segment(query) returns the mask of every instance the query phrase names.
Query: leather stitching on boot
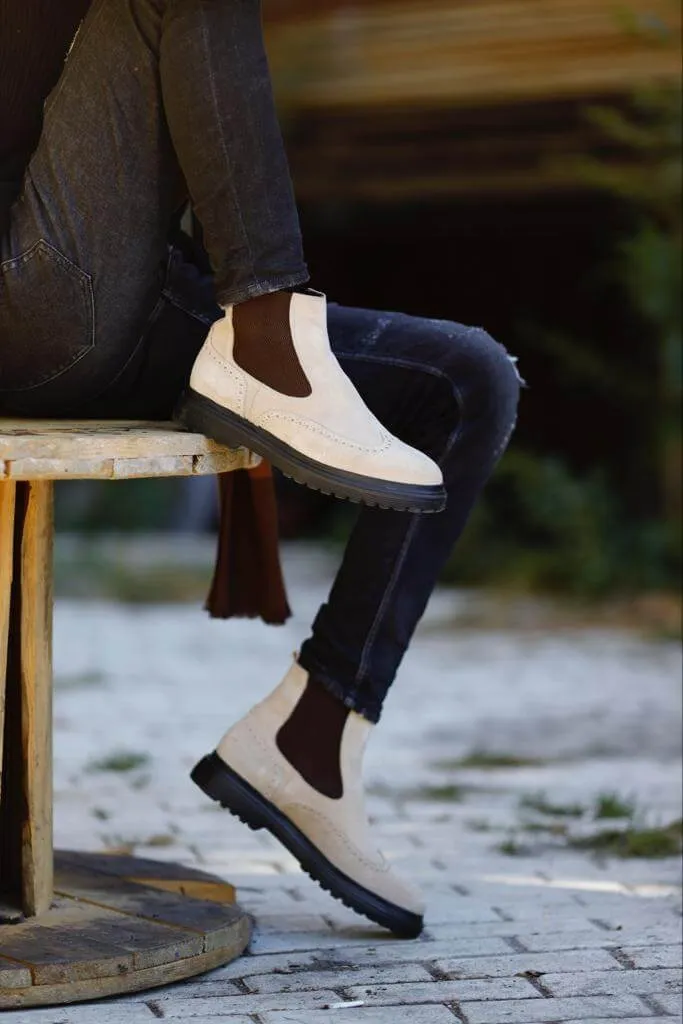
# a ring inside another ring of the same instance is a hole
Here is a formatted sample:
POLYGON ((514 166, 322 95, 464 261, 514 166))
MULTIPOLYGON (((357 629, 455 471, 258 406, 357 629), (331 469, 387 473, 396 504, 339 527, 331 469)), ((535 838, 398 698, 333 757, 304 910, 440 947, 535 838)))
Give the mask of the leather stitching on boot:
POLYGON ((247 388, 246 376, 243 371, 238 370, 231 364, 224 359, 211 343, 207 348, 206 354, 226 372, 233 379, 240 389, 240 397, 244 398, 247 388))
POLYGON ((326 827, 359 862, 379 874, 388 874, 391 867, 378 850, 376 855, 381 858, 381 862, 372 861, 358 849, 344 833, 325 815, 306 804, 297 802, 284 805, 279 808, 302 832, 303 829, 292 816, 292 811, 299 809, 323 823, 326 827))
POLYGON ((288 422, 317 434, 336 444, 362 452, 375 453, 385 451, 391 446, 393 439, 382 431, 383 444, 373 447, 363 446, 332 433, 316 422, 293 414, 283 413, 276 411, 271 411, 263 414, 258 418, 262 423, 273 420, 288 422))

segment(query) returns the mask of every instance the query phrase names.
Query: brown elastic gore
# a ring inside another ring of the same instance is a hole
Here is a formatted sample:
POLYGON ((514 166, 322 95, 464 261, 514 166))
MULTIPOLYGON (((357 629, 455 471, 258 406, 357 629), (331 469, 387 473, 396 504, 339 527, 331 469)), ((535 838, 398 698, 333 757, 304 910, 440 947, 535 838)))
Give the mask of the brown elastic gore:
POLYGON ((313 391, 300 362, 292 338, 290 324, 290 307, 293 296, 288 292, 276 292, 249 300, 234 307, 233 312, 233 324, 235 333, 234 358, 241 369, 272 389, 290 397, 308 397, 313 391))
POLYGON ((350 710, 313 678, 309 678, 303 694, 288 720, 280 729, 276 738, 278 749, 309 785, 328 798, 337 800, 342 798, 344 792, 340 761, 342 737, 350 710))

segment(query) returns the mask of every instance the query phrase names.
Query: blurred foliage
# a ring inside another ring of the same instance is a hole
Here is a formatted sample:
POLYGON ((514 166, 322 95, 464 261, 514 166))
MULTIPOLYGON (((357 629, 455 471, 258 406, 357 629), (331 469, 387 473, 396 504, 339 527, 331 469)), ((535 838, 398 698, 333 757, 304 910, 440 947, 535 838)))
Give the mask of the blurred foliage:
POLYGON ((681 402, 683 387, 681 282, 683 278, 682 252, 683 198, 683 99, 680 89, 659 88, 639 92, 626 112, 604 107, 590 108, 588 116, 610 142, 624 150, 630 158, 623 167, 594 160, 582 160, 577 169, 586 182, 622 200, 630 213, 631 229, 617 244, 613 272, 634 315, 643 322, 645 342, 657 346, 658 377, 650 427, 661 468, 661 496, 663 513, 672 520, 681 518, 681 402))
POLYGON ((71 481, 67 484, 58 484, 55 491, 57 529, 89 533, 102 531, 141 532, 168 529, 172 524, 173 510, 180 497, 183 485, 183 479, 163 478, 150 480, 117 481, 115 487, 109 482, 89 481, 83 482, 71 481))
POLYGON ((491 582, 541 590, 566 592, 581 597, 599 597, 613 591, 669 588, 676 582, 676 561, 673 555, 677 533, 665 521, 628 522, 602 469, 584 478, 572 475, 560 458, 545 458, 513 449, 506 455, 477 508, 451 562, 445 578, 462 583, 491 582))
POLYGON ((492 580, 595 597, 614 590, 665 589, 679 586, 681 559, 681 400, 683 389, 681 304, 682 148, 681 91, 657 87, 641 93, 625 108, 592 107, 585 114, 610 145, 610 159, 584 158, 576 164, 577 179, 610 195, 623 205, 625 229, 615 240, 611 266, 593 268, 595 286, 615 288, 640 329, 641 345, 653 350, 656 369, 651 379, 633 371, 626 360, 615 362, 613 354, 556 330, 530 329, 531 344, 548 352, 568 383, 581 382, 611 402, 639 408, 642 447, 632 458, 656 463, 658 484, 653 516, 644 519, 633 510, 605 466, 578 477, 563 461, 513 449, 504 459, 475 514, 449 569, 449 578, 465 583, 492 580), (626 158, 615 162, 615 149, 626 158))

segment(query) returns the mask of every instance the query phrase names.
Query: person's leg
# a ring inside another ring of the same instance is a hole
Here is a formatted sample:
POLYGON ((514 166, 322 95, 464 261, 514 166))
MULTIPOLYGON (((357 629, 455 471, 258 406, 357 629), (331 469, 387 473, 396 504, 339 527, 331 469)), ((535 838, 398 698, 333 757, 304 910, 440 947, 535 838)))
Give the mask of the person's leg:
MULTIPOLYGON (((328 323, 333 349, 370 407, 400 436, 426 450, 443 468, 449 496, 447 510, 435 516, 404 515, 372 509, 362 511, 352 532, 327 604, 322 606, 299 656, 302 666, 344 704, 375 723, 404 654, 440 574, 481 491, 507 445, 515 424, 520 381, 513 358, 482 329, 399 314, 329 305, 328 323)), ((211 279, 174 252, 157 312, 148 328, 136 362, 86 413, 117 417, 166 419, 175 405, 191 367, 211 328, 220 316, 211 279)))
POLYGON ((515 422, 520 380, 508 353, 482 330, 399 315, 331 307, 329 314, 330 333, 335 350, 367 402, 400 436, 426 450, 442 467, 449 497, 447 509, 436 517, 423 517, 369 510, 362 513, 350 540, 328 603, 322 608, 297 660, 275 691, 227 732, 214 752, 198 764, 192 776, 200 787, 254 828, 267 828, 293 852, 310 875, 350 906, 400 935, 413 936, 421 931, 423 910, 419 893, 392 873, 371 840, 363 807, 362 764, 365 746, 397 669, 436 582, 480 492, 509 441, 515 422))
POLYGON ((258 0, 95 0, 73 43, 61 78, 47 102, 41 140, 26 172, 22 193, 12 209, 8 234, 0 240, 3 288, 8 298, 0 308, 0 335, 8 337, 3 355, 0 389, 4 403, 43 414, 66 409, 97 394, 122 369, 138 344, 142 326, 159 300, 171 216, 188 191, 201 218, 215 274, 218 299, 224 305, 300 284, 308 280, 288 168, 275 113, 263 44, 258 0))
POLYGON ((214 325, 195 365, 181 415, 185 425, 231 446, 248 445, 302 483, 345 497, 396 508, 435 511, 444 505, 441 471, 427 456, 395 439, 367 408, 329 349, 325 297, 312 293, 288 293, 307 280, 295 203, 275 109, 262 35, 260 0, 95 0, 74 42, 64 71, 47 104, 41 141, 32 159, 0 253, 0 272, 5 300, 0 307, 0 337, 6 337, 9 354, 0 367, 0 400, 6 410, 57 416, 98 395, 133 359, 143 323, 156 307, 170 217, 187 189, 201 224, 224 316, 214 325))
POLYGON ((330 331, 338 358, 372 409, 398 436, 428 453, 442 468, 448 495, 447 509, 437 517, 394 516, 381 511, 363 510, 351 535, 328 601, 319 611, 311 638, 301 647, 300 664, 333 691, 349 707, 376 723, 387 693, 435 585, 481 491, 507 445, 515 425, 520 381, 515 365, 502 346, 483 330, 453 323, 332 306, 330 310, 330 331))

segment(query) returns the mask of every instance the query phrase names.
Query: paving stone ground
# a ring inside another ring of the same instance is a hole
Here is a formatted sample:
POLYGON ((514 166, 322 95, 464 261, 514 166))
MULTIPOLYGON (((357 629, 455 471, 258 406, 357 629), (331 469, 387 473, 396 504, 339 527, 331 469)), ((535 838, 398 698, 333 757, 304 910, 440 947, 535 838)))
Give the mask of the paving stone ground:
POLYGON ((181 985, 99 1004, 3 1014, 3 1024, 152 1024, 157 1018, 207 1024, 224 1019, 236 1024, 543 1024, 558 1022, 660 1024, 681 1020, 681 866, 679 860, 601 860, 568 847, 563 836, 526 829, 549 821, 583 835, 615 822, 596 823, 588 809, 580 818, 548 817, 520 807, 520 800, 543 793, 553 804, 591 807, 597 796, 611 791, 636 800, 643 823, 665 823, 681 816, 680 703, 681 662, 678 644, 607 630, 496 631, 459 626, 472 596, 451 590, 437 593, 393 692, 369 754, 370 808, 379 842, 396 866, 422 884, 429 899, 425 933, 419 941, 398 942, 327 896, 303 875, 291 857, 266 835, 253 833, 208 802, 186 777, 195 760, 213 747, 225 728, 278 681, 327 587, 334 563, 329 553, 313 547, 292 547, 285 554, 295 619, 284 628, 270 630, 255 623, 212 623, 195 606, 132 606, 80 601, 60 601, 56 616, 56 838, 59 846, 94 850, 118 848, 211 870, 238 885, 240 901, 257 922, 249 954, 226 968, 181 985), (454 763, 476 750, 537 760, 523 768, 463 769, 454 763))

